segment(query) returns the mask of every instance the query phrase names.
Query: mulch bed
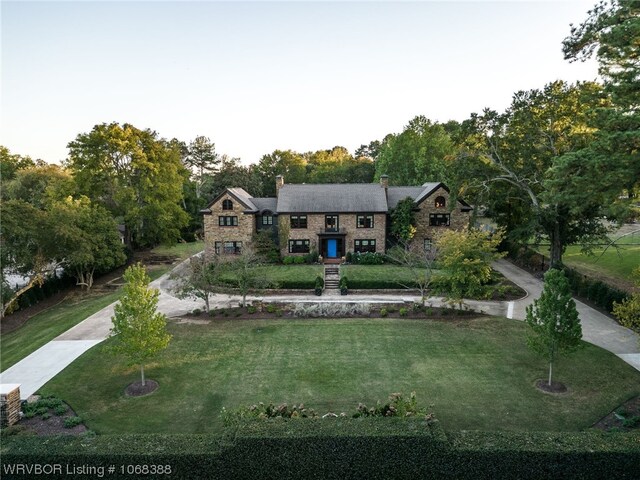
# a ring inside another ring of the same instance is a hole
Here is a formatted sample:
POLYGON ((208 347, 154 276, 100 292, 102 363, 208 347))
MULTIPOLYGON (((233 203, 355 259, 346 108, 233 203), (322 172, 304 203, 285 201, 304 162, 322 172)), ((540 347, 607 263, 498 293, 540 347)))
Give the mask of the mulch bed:
POLYGON ((132 397, 138 397, 147 395, 153 393, 158 387, 158 383, 153 380, 145 380, 145 385, 142 385, 142 381, 137 381, 130 384, 125 388, 125 395, 132 397))
POLYGON ((640 395, 626 402, 622 405, 594 424, 593 427, 597 429, 606 431, 615 430, 628 431, 640 429, 640 421, 636 422, 635 426, 625 426, 624 423, 625 419, 630 419, 634 417, 640 417, 640 395))
MULTIPOLYGON (((392 304, 376 304, 372 306, 368 315, 359 314, 351 315, 340 314, 339 318, 395 318, 440 320, 444 321, 465 320, 482 317, 486 315, 472 311, 463 311, 452 309, 432 307, 426 307, 424 311, 415 311, 408 305, 396 303, 392 304), (400 314, 400 308, 406 309, 405 315, 400 314), (383 308, 387 310, 386 316, 380 313, 383 308)), ((208 314, 204 312, 188 314, 172 319, 178 323, 207 324, 211 321, 226 320, 272 319, 283 318, 301 318, 294 317, 291 311, 287 309, 287 304, 265 303, 260 311, 249 313, 249 309, 245 307, 222 308, 214 309, 208 314), (267 310, 269 305, 273 305, 273 309, 267 310)))
POLYGON ((567 387, 562 383, 554 381, 551 382, 550 386, 547 379, 538 379, 535 383, 536 388, 546 393, 551 394, 562 394, 568 391, 567 387))
POLYGON ((70 428, 64 428, 64 421, 68 418, 76 416, 76 413, 67 405, 67 412, 62 415, 58 416, 54 414, 50 411, 50 417, 44 420, 41 415, 37 415, 31 418, 22 418, 13 428, 20 430, 20 434, 34 434, 39 436, 50 435, 80 435, 88 430, 84 424, 80 424, 70 428))

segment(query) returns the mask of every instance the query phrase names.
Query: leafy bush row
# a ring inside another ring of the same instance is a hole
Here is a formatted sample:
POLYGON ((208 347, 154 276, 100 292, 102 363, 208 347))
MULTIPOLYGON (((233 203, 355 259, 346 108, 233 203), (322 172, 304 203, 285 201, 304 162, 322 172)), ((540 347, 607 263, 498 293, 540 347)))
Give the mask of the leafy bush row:
POLYGON ((50 297, 63 290, 69 287, 74 286, 76 282, 74 278, 69 276, 63 275, 60 279, 56 276, 47 278, 44 282, 42 286, 37 286, 28 290, 19 297, 17 301, 17 309, 23 309, 36 304, 45 299, 50 297))
MULTIPOLYGON (((442 478, 472 479, 520 479, 565 478, 598 479, 604 478, 637 479, 640 454, 640 435, 627 433, 580 432, 576 433, 524 432, 444 432, 437 422, 429 422, 415 418, 339 418, 295 421, 280 419, 241 422, 226 427, 221 435, 109 435, 47 438, 16 436, 3 440, 2 464, 30 463, 61 463, 91 466, 116 465, 116 472, 108 478, 132 478, 120 473, 120 466, 145 464, 170 465, 171 479, 204 478, 342 479, 347 478, 389 479, 442 478)), ((46 478, 68 478, 63 470, 62 475, 51 475, 46 478)))
POLYGON ((284 265, 301 264, 314 264, 318 262, 318 252, 314 250, 304 255, 299 255, 285 256, 282 258, 282 262, 284 265))
POLYGON ((345 259, 348 262, 353 264, 368 265, 380 265, 385 263, 387 259, 386 255, 376 252, 347 252, 345 259))
POLYGON ((564 267, 565 273, 574 294, 587 299, 608 312, 612 311, 614 302, 620 303, 629 296, 627 293, 598 280, 593 279, 569 267, 564 267))

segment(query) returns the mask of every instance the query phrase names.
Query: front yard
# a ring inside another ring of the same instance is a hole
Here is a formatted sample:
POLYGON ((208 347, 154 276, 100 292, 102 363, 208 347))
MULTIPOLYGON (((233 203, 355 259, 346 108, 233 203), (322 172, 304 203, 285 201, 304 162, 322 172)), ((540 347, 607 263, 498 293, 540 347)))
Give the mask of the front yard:
POLYGON ((419 403, 430 407, 446 430, 576 431, 585 429, 628 399, 640 394, 640 373, 610 353, 588 344, 573 356, 560 360, 555 369, 556 379, 569 385, 569 393, 559 396, 545 395, 534 388, 535 380, 546 376, 547 365, 525 347, 524 323, 505 319, 484 317, 469 320, 363 319, 216 320, 206 324, 169 324, 173 339, 168 349, 146 368, 147 377, 159 381, 160 388, 148 397, 130 398, 123 396, 125 385, 139 378, 139 370, 105 353, 101 344, 91 349, 41 389, 41 393, 55 395, 66 401, 97 433, 217 433, 221 427, 220 410, 261 402, 302 402, 320 412, 352 413, 360 401, 370 405, 386 400, 390 393, 416 391, 419 403))

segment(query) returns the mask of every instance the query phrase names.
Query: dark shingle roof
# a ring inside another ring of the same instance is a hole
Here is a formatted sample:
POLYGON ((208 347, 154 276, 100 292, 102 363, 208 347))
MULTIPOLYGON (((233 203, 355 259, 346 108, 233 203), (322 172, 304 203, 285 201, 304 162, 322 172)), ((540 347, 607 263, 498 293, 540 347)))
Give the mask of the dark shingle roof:
POLYGON ((268 210, 272 212, 276 212, 277 203, 277 199, 274 197, 270 197, 272 198, 266 197, 268 198, 251 198, 252 203, 256 206, 257 210, 261 212, 265 210, 268 210))
POLYGON ((253 211, 257 210, 256 206, 253 203, 250 194, 241 188, 228 188, 227 190, 231 193, 237 198, 244 204, 249 208, 247 209, 253 211))
POLYGON ((386 197, 384 190, 379 184, 284 184, 279 191, 277 202, 277 212, 282 213, 290 213, 297 212, 301 213, 344 212, 388 212, 386 197))

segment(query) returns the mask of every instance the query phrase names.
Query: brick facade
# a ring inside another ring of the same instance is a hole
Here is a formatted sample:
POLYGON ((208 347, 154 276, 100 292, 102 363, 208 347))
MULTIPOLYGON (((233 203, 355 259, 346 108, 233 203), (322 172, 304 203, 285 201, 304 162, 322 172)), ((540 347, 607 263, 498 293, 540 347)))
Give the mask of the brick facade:
POLYGON ((242 213, 247 209, 236 199, 227 193, 223 195, 213 204, 209 206, 211 213, 204 215, 204 230, 205 252, 208 257, 215 252, 215 242, 242 242, 243 247, 251 241, 256 230, 255 221, 255 215, 242 213), (233 216, 237 217, 238 226, 219 226, 219 216, 233 216), (226 199, 232 202, 232 210, 223 210, 223 203, 226 199))
POLYGON ((425 239, 435 240, 439 233, 451 229, 460 230, 468 228, 470 220, 470 211, 462 212, 460 204, 456 204, 454 209, 451 211, 450 198, 449 194, 442 186, 432 193, 416 207, 420 210, 415 213, 416 231, 412 243, 412 247, 418 249, 423 247, 425 239), (430 214, 450 214, 450 222, 449 226, 430 226, 430 214), (443 198, 445 202, 443 206, 436 206, 436 201, 439 197, 443 198))
MULTIPOLYGON (((382 213, 372 214, 374 218, 374 228, 357 228, 357 213, 341 213, 336 214, 339 218, 338 222, 339 232, 347 234, 338 236, 344 239, 344 253, 354 252, 354 240, 358 239, 369 240, 376 240, 376 251, 384 254, 386 239, 386 229, 387 215, 382 213)), ((279 214, 279 229, 288 235, 281 235, 280 251, 283 256, 292 255, 305 255, 303 254, 289 253, 288 240, 295 240, 308 239, 310 243, 310 251, 321 251, 319 234, 325 232, 325 213, 321 214, 307 214, 307 229, 290 228, 290 214, 279 214)))

